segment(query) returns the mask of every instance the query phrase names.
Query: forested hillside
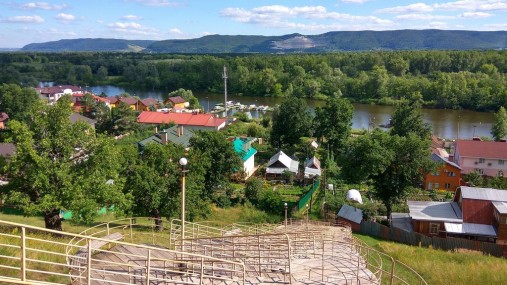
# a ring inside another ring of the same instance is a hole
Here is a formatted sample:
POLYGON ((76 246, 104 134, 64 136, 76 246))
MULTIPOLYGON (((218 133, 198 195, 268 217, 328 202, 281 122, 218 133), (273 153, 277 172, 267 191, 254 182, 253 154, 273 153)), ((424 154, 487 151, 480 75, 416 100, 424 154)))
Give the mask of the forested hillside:
POLYGON ((351 52, 319 54, 267 55, 186 55, 127 53, 9 53, 0 54, 0 83, 14 83, 33 87, 40 81, 52 81, 62 84, 95 85, 113 85, 150 90, 172 91, 181 88, 197 91, 223 92, 223 81, 221 75, 224 64, 229 69, 229 92, 253 96, 271 96, 282 97, 292 95, 303 98, 323 99, 342 96, 358 102, 384 104, 391 104, 416 92, 420 92, 426 106, 439 108, 481 110, 496 110, 501 106, 507 107, 507 51, 406 51, 384 52, 351 52))
POLYGON ((141 51, 153 42, 152 40, 133 40, 111 39, 65 39, 63 40, 41 43, 33 43, 25 46, 20 50, 27 51, 58 52, 67 51, 127 51, 134 52, 141 51))

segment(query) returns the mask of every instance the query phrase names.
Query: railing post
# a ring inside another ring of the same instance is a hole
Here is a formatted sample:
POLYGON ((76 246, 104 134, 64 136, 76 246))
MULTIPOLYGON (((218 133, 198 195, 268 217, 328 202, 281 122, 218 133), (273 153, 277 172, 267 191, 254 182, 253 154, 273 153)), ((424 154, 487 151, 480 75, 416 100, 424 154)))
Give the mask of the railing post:
POLYGON ((200 280, 199 284, 201 285, 203 284, 204 272, 204 257, 201 257, 201 265, 200 280))
POLYGON ((324 282, 324 252, 325 242, 323 238, 322 240, 322 252, 321 269, 321 281, 324 282))
POLYGON ((149 248, 147 254, 146 271, 146 284, 150 284, 150 278, 151 262, 151 251, 149 248))
POLYGON ((291 247, 290 238, 288 234, 285 234, 285 235, 287 239, 287 251, 288 257, 287 262, 288 260, 289 276, 289 284, 292 284, 291 265, 291 247))
POLYGON ((25 227, 21 227, 21 271, 21 281, 26 281, 26 231, 25 227))
POLYGON ((133 220, 134 219, 130 218, 130 234, 131 242, 133 242, 133 228, 132 230, 133 224, 133 220))
POLYGON ((87 240, 87 284, 90 285, 91 283, 91 259, 92 261, 91 257, 92 251, 91 245, 91 241, 89 237, 87 240))
POLYGON ((391 269, 390 284, 391 285, 393 284, 394 279, 395 263, 394 259, 395 258, 391 257, 391 261, 392 265, 391 269))
POLYGON ((107 235, 110 235, 110 229, 109 222, 107 222, 106 225, 107 235))

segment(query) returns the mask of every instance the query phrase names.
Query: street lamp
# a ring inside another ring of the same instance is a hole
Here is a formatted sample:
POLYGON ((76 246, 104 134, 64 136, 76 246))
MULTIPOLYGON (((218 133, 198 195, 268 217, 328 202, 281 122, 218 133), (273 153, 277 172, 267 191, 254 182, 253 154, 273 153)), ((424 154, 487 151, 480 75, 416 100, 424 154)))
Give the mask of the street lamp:
POLYGON ((186 166, 188 162, 186 158, 182 157, 181 159, 180 157, 179 163, 181 167, 181 174, 182 178, 181 181, 181 232, 180 237, 181 251, 183 251, 183 243, 185 232, 185 175, 188 170, 186 170, 186 166))
POLYGON ((285 201, 284 205, 285 215, 285 231, 287 228, 287 213, 288 205, 285 201))

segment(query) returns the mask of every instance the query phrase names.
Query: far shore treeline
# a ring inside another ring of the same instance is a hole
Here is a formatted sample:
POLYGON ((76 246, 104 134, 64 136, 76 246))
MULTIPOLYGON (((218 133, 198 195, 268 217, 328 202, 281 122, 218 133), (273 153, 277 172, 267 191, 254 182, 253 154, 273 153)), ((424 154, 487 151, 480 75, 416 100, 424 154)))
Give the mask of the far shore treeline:
POLYGON ((325 99, 332 97, 346 97, 356 102, 382 104, 392 104, 416 92, 421 93, 424 105, 428 107, 485 111, 496 111, 502 106, 507 107, 507 50, 491 51, 395 51, 348 52, 317 54, 293 54, 289 55, 261 54, 182 55, 170 54, 85 52, 51 53, 0 53, 0 83, 20 83, 25 86, 35 86, 41 81, 50 81, 60 84, 73 84, 82 86, 109 85, 150 90, 171 91, 181 88, 197 91, 223 92, 223 82, 221 74, 224 64, 228 69, 228 89, 230 93, 255 96, 298 97, 302 98, 325 99))

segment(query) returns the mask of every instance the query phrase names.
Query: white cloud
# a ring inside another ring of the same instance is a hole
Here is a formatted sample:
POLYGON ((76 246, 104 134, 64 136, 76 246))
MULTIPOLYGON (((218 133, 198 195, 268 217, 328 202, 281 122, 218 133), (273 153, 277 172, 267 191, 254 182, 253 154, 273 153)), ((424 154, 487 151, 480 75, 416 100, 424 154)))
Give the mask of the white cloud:
POLYGON ((160 0, 130 0, 130 1, 142 4, 148 6, 163 7, 165 6, 174 7, 182 5, 180 3, 176 1, 160 0))
POLYGON ((60 10, 65 8, 68 6, 65 4, 59 5, 51 4, 44 2, 30 2, 28 3, 22 4, 18 6, 18 8, 23 9, 30 10, 34 9, 49 10, 60 10))
POLYGON ((121 18, 123 19, 132 21, 134 20, 138 20, 142 19, 142 17, 130 14, 131 15, 126 15, 121 18))
POLYGON ((484 12, 464 12, 463 14, 459 15, 459 17, 466 18, 484 18, 491 17, 492 15, 492 14, 484 12))
POLYGON ((435 29, 448 29, 448 27, 447 23, 443 22, 430 22, 428 26, 430 27, 428 28, 435 29))
POLYGON ((179 29, 177 28, 173 28, 169 30, 170 33, 174 35, 181 35, 185 34, 179 29))
POLYGON ((74 15, 62 13, 59 13, 56 17, 55 15, 55 19, 66 22, 74 21, 77 18, 74 15))
POLYGON ((392 21, 383 19, 373 16, 359 16, 348 14, 333 12, 328 12, 326 8, 322 6, 314 6, 292 7, 277 5, 263 6, 249 10, 241 8, 227 8, 221 11, 221 16, 243 23, 258 24, 265 26, 277 28, 288 28, 306 30, 322 30, 331 29, 334 27, 343 27, 343 24, 336 23, 328 24, 304 23, 287 20, 290 18, 296 18, 324 20, 347 21, 347 26, 354 25, 354 22, 360 22, 362 26, 372 24, 375 30, 386 26, 392 26, 392 21))
POLYGON ((434 4, 435 9, 448 10, 452 10, 454 11, 458 10, 477 11, 488 11, 503 10, 507 10, 507 1, 503 0, 465 0, 461 1, 457 1, 438 4, 434 4))
POLYGON ((404 20, 431 20, 429 21, 436 20, 447 20, 454 19, 457 17, 451 16, 440 15, 424 14, 407 14, 403 15, 399 15, 395 17, 395 19, 404 20))
POLYGON ((136 29, 140 29, 144 27, 140 24, 135 22, 117 22, 115 23, 109 24, 108 26, 112 28, 124 29, 131 28, 136 29))
POLYGON ((5 20, 3 21, 10 23, 43 23, 45 19, 37 15, 32 15, 34 16, 17 16, 9 17, 5 20))
POLYGON ((148 27, 146 27, 138 23, 134 22, 117 22, 109 24, 108 23, 108 27, 114 31, 119 33, 123 33, 131 35, 137 35, 154 36, 158 35, 159 31, 155 29, 148 27))
POLYGON ((416 4, 412 4, 404 6, 399 6, 388 8, 383 9, 376 11, 379 13, 391 13, 395 14, 410 13, 425 13, 430 12, 434 10, 433 7, 430 6, 424 3, 414 3, 416 4))
POLYGON ((341 2, 348 3, 357 3, 361 4, 372 0, 341 0, 341 2))

